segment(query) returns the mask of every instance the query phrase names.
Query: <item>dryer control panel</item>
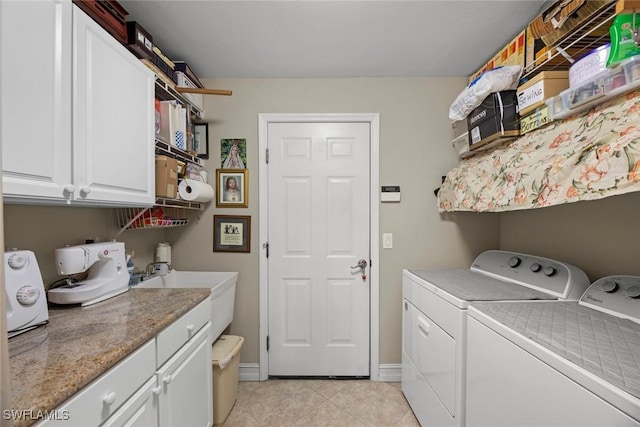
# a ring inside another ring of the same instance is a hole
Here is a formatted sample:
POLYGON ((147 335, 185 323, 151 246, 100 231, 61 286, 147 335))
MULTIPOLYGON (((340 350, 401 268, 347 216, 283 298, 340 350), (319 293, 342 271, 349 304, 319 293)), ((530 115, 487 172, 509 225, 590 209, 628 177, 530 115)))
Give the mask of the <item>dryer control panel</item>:
POLYGON ((607 276, 597 280, 588 288, 580 299, 579 304, 608 314, 628 319, 640 324, 640 277, 636 276, 607 276))
POLYGON ((568 263, 537 256, 502 250, 488 250, 478 255, 471 266, 472 270, 517 283, 521 285, 547 293, 561 299, 578 300, 590 284, 590 280, 582 270, 568 263))

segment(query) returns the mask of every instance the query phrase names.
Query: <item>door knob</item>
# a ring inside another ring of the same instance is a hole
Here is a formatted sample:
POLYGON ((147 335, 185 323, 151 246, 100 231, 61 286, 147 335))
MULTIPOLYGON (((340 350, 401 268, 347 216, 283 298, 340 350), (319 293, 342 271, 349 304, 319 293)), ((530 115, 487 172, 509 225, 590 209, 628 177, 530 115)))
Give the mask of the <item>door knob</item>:
POLYGON ((352 269, 359 268, 361 271, 362 275, 362 279, 363 281, 366 280, 366 275, 365 270, 368 264, 366 260, 364 259, 360 259, 356 265, 357 266, 353 266, 349 267, 352 269))
POLYGON ((360 259, 357 264, 356 266, 351 266, 350 268, 354 269, 357 268, 363 269, 367 267, 368 264, 366 260, 364 259, 360 259))

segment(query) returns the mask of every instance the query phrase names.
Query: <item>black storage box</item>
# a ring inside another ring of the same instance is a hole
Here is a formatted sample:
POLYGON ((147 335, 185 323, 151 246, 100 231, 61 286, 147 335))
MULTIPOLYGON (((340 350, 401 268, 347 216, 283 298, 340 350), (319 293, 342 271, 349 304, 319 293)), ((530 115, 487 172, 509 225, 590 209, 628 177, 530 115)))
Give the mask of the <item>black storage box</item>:
POLYGON ((126 46, 131 51, 140 59, 152 59, 153 55, 153 38, 148 32, 135 21, 129 21, 126 23, 127 29, 127 41, 126 46))
POLYGON ((520 134, 520 123, 518 111, 517 97, 516 90, 510 90, 491 94, 476 108, 468 115, 467 120, 469 132, 469 149, 472 150, 479 148, 497 140, 503 141, 517 138, 520 134))

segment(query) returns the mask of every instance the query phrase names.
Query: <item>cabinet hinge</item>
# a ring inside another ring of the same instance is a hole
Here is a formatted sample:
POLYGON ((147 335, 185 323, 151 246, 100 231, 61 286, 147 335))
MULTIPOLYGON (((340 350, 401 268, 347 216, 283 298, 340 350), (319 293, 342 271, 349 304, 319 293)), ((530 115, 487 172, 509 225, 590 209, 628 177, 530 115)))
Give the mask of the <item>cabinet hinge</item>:
POLYGON ((269 242, 267 242, 263 244, 263 248, 265 249, 266 257, 267 259, 269 256, 269 242))
POLYGON ((269 335, 268 337, 267 335, 266 340, 266 348, 268 352, 270 348, 270 346, 269 335))
POLYGON ((269 150, 267 147, 266 152, 266 158, 265 156, 266 160, 267 165, 269 162, 269 150))

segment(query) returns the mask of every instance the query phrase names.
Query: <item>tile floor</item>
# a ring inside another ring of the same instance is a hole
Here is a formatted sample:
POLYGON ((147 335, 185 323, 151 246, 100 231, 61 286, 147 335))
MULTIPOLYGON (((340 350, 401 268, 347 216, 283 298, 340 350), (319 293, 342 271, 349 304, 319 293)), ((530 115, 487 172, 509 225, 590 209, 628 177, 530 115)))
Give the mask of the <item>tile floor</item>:
POLYGON ((304 379, 300 380, 279 379, 260 382, 240 382, 237 400, 223 427, 256 427, 260 426, 279 427, 291 426, 308 427, 359 427, 363 426, 400 427, 420 427, 401 391, 400 383, 389 383, 364 380, 340 380, 304 379))

